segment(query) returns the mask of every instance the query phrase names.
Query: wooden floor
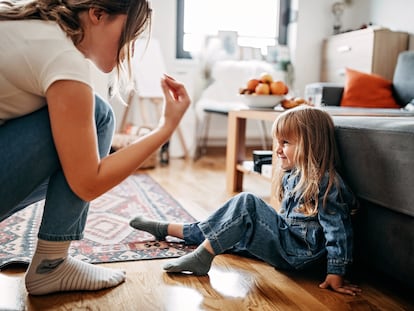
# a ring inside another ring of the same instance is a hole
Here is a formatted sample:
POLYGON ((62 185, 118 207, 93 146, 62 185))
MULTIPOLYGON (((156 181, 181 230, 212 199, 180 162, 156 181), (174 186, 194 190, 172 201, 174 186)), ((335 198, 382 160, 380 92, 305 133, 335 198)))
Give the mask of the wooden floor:
MULTIPOLYGON (((323 277, 319 272, 295 273, 280 272, 260 261, 229 255, 219 255, 215 259, 208 276, 201 277, 177 275, 171 275, 163 272, 162 265, 169 259, 107 264, 103 266, 122 268, 127 271, 127 279, 125 283, 115 288, 96 292, 80 292, 53 294, 37 297, 27 295, 23 283, 24 269, 17 267, 0 272, 0 310, 108 310, 112 311, 135 310, 179 310, 238 310, 336 310, 414 310, 413 296, 402 288, 391 282, 378 277, 362 276, 359 284, 364 291, 356 297, 346 296, 317 288, 323 277)), ((230 197, 225 188, 225 163, 224 152, 207 155, 197 161, 176 159, 171 160, 169 165, 147 171, 197 219, 203 219, 230 197)), ((245 176, 245 190, 256 192, 267 201, 270 188, 269 183, 254 176, 245 176)))

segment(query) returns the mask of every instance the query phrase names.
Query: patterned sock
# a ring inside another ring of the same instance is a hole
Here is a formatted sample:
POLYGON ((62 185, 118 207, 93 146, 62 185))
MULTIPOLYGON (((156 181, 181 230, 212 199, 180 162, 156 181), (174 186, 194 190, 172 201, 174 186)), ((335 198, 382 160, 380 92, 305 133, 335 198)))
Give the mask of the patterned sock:
POLYGON ((38 240, 37 248, 25 277, 26 288, 29 294, 36 295, 41 295, 56 292, 80 290, 98 290, 115 286, 125 281, 125 271, 105 268, 86 263, 68 256, 68 250, 70 245, 70 241, 56 242, 52 241, 38 240))
POLYGON ((136 229, 148 232, 153 235, 155 236, 158 241, 165 240, 165 238, 168 234, 168 224, 167 222, 163 222, 151 220, 146 218, 142 216, 137 216, 137 217, 131 220, 129 224, 130 224, 130 226, 136 229))
POLYGON ((169 272, 191 272, 195 275, 206 275, 210 269, 213 260, 215 255, 211 254, 205 247, 201 245, 196 250, 189 254, 183 256, 178 259, 168 263, 163 266, 163 269, 169 272))

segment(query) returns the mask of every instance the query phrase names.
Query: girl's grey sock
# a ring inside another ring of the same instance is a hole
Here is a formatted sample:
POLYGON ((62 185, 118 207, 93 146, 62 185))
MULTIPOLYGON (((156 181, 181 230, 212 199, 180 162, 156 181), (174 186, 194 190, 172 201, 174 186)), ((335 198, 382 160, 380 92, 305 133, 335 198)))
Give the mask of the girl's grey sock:
POLYGON ((130 226, 136 229, 148 232, 156 237, 157 240, 165 240, 165 238, 168 234, 168 224, 167 222, 163 222, 151 220, 146 218, 142 216, 138 216, 136 217, 129 222, 130 226))
POLYGON ((167 272, 190 272, 196 275, 206 275, 210 269, 212 262, 215 256, 209 252, 205 247, 201 245, 196 250, 189 254, 183 256, 175 260, 164 265, 163 268, 167 272))

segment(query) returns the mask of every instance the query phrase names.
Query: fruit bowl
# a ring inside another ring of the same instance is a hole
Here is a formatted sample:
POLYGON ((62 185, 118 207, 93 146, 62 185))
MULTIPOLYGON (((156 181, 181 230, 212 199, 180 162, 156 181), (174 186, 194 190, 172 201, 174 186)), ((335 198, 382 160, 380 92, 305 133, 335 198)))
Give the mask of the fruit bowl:
POLYGON ((285 97, 284 95, 261 95, 253 94, 255 95, 242 94, 244 95, 240 95, 243 101, 248 107, 253 108, 272 108, 280 103, 285 97))

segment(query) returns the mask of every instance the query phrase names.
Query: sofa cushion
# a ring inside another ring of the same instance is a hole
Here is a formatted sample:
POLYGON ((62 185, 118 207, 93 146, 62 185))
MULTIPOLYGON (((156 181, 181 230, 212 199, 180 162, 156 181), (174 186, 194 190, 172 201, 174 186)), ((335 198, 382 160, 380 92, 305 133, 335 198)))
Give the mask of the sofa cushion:
POLYGON ((357 196, 361 198, 407 215, 414 216, 414 193, 413 189, 414 181, 414 117, 371 117, 349 116, 334 116, 338 146, 344 170, 344 176, 357 196))
POLYGON ((398 103, 402 106, 404 106, 411 101, 414 97, 414 51, 407 51, 399 54, 396 67, 394 73, 393 82, 394 96, 398 103))
POLYGON ((393 97, 392 82, 387 80, 380 76, 375 74, 369 74, 348 68, 346 68, 346 80, 343 94, 340 106, 355 107, 378 108, 400 108, 393 97))

